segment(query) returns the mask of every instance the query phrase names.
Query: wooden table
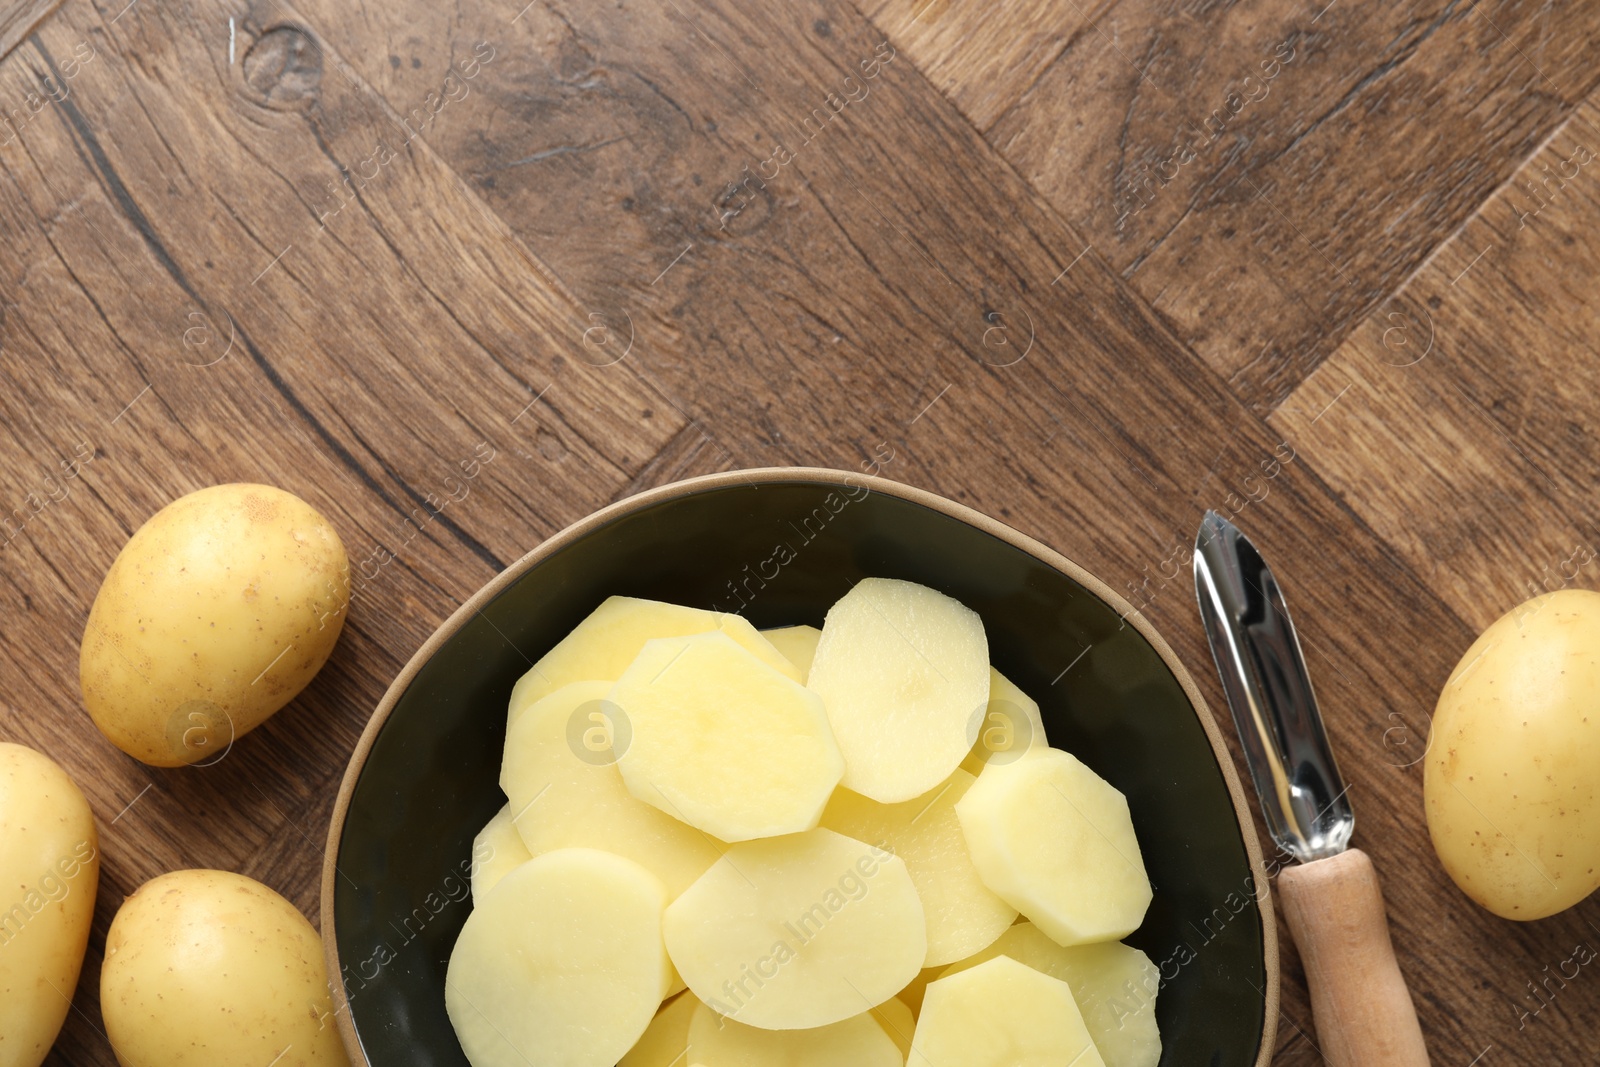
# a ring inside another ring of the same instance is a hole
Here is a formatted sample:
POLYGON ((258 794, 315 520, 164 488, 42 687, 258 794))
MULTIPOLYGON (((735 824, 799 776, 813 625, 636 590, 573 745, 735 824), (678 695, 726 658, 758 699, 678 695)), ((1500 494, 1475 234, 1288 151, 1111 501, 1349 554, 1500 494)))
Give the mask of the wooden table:
MULTIPOLYGON (((1125 591, 1172 643, 1226 719, 1186 576, 1169 578, 1206 507, 1236 513, 1288 587, 1369 851, 1386 880, 1395 941, 1438 1066, 1594 1063, 1600 977, 1583 972, 1546 1004, 1529 991, 1581 942, 1600 946, 1597 902, 1524 926, 1493 919, 1454 889, 1433 857, 1422 816, 1420 757, 1440 684, 1479 629, 1539 588, 1597 584, 1593 494, 1600 373, 1594 354, 1600 130, 1592 52, 1600 5, 1475 2, 1044 0, 1004 4, 926 0, 468 0, 455 4, 329 0, 0 1, 0 204, 0 507, 10 517, 0 558, 0 736, 50 751, 91 797, 105 861, 90 957, 52 1064, 112 1064, 95 995, 105 928, 126 893, 169 868, 220 867, 259 877, 316 917, 318 868, 335 788, 359 732, 389 680, 441 619, 507 562, 608 500, 699 472, 786 463, 852 467, 886 449, 885 475, 957 498, 1045 541, 1125 591), (214 768, 158 772, 127 759, 90 727, 76 685, 78 639, 102 575, 133 529, 178 494, 235 479, 292 489, 334 520, 355 560, 383 548, 395 557, 354 603, 341 645, 309 690, 214 768), (487 447, 495 457, 461 493, 457 463, 487 447)), ((1319 1063, 1300 963, 1286 940, 1278 1064, 1319 1063)))

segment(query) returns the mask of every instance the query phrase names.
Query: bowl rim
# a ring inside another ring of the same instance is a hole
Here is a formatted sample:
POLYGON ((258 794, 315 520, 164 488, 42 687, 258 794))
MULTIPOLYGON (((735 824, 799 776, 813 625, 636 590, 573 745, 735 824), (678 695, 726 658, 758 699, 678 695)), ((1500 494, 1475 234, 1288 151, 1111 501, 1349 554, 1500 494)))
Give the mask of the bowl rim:
POLYGON ((1194 680, 1170 646, 1143 615, 1099 578, 1038 540, 972 508, 932 492, 874 475, 821 467, 768 467, 739 469, 688 478, 630 495, 595 511, 556 532, 508 566, 468 598, 425 640, 395 677, 366 724, 348 762, 332 812, 321 878, 321 931, 336 1024, 353 1067, 372 1067, 358 1038, 341 972, 334 916, 337 857, 352 796, 376 738, 415 677, 443 643, 455 635, 483 607, 540 562, 588 534, 624 516, 662 502, 721 488, 797 482, 861 487, 928 507, 997 537, 1068 576, 1117 611, 1148 642, 1178 682, 1207 737, 1229 793, 1250 865, 1260 917, 1266 978, 1262 1034, 1255 1067, 1269 1067, 1275 1046, 1281 982, 1276 922, 1269 879, 1249 800, 1220 730, 1194 680))

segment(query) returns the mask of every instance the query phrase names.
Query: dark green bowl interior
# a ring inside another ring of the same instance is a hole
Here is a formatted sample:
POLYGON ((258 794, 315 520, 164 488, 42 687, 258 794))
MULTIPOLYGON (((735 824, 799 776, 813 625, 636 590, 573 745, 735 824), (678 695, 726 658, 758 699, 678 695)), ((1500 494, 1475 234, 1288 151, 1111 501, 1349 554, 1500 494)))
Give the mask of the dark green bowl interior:
POLYGON ((1155 895, 1143 926, 1130 939, 1164 971, 1157 1013, 1165 1048, 1162 1065, 1241 1067, 1255 1063, 1263 1029, 1266 980, 1262 930, 1242 834, 1213 751, 1182 687, 1152 646, 1107 604, 1067 575, 996 536, 939 510, 889 494, 816 481, 709 487, 644 506, 588 533, 535 564, 444 643, 420 670, 379 732, 353 792, 338 852, 334 909, 339 953, 354 1026, 372 1064, 467 1067, 444 1008, 444 979, 449 953, 470 909, 465 871, 474 835, 506 801, 497 786, 508 694, 517 677, 609 594, 621 594, 741 612, 759 627, 822 622, 827 608, 863 576, 884 576, 919 581, 954 596, 982 615, 994 665, 1040 703, 1050 742, 1071 751, 1127 795, 1155 895), (773 562, 780 543, 795 554, 781 569, 773 562))

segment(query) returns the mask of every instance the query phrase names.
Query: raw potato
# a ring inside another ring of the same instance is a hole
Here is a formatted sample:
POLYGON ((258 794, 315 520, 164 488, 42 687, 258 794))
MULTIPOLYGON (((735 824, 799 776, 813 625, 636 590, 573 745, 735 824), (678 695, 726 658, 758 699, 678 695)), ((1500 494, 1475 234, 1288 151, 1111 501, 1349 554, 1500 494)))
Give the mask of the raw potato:
POLYGON ((737 844, 666 910, 664 932, 671 959, 697 997, 718 1013, 764 1029, 803 1029, 839 1022, 891 997, 918 973, 927 950, 922 907, 904 861, 882 850, 822 828, 809 832, 737 844))
POLYGON ((510 800, 474 840, 474 905, 449 962, 446 1007, 469 1061, 483 1067, 907 1067, 1154 1067, 1162 1052, 1153 1014, 1160 978, 1143 953, 1112 941, 1138 927, 1152 897, 1124 797, 1070 755, 1049 748, 1038 705, 990 665, 981 620, 952 598, 911 582, 866 578, 832 608, 823 631, 800 625, 758 633, 741 617, 612 596, 519 681, 511 698, 501 784, 510 800))
POLYGON ((617 763, 632 795, 721 840, 730 842, 800 832, 814 827, 845 768, 820 698, 797 682, 776 671, 722 633, 649 641, 612 690, 609 698, 631 725, 631 742, 617 763))
POLYGON ((968 957, 999 937, 1017 919, 1018 911, 986 887, 971 859, 955 806, 974 784, 974 776, 958 768, 947 781, 925 795, 894 805, 880 804, 844 788, 836 791, 823 816, 822 825, 849 837, 883 846, 905 862, 924 908, 928 942, 925 966, 938 966, 968 957))
POLYGON ((474 859, 471 878, 471 889, 474 905, 480 902, 488 891, 508 872, 533 857, 522 840, 512 819, 509 803, 499 811, 475 838, 472 853, 474 859))
POLYGON ((919 1014, 927 985, 941 975, 946 967, 926 967, 895 995, 912 1010, 913 1014, 919 1014))
POLYGON ((614 709, 602 702, 612 687, 608 682, 582 682, 566 686, 533 705, 512 725, 507 738, 500 783, 508 798, 518 832, 531 856, 571 847, 593 847, 616 853, 644 866, 661 880, 671 900, 696 879, 722 854, 724 844, 631 796, 609 750, 591 748, 584 738, 592 732, 603 739, 613 725, 614 709))
POLYGON ((227 484, 196 491, 167 505, 140 527, 113 562, 91 608, 81 648, 80 679, 85 705, 96 726, 120 749, 150 765, 173 767, 221 757, 235 740, 254 729, 296 696, 326 662, 342 629, 349 598, 349 565, 339 536, 325 518, 298 497, 267 485, 227 484))
POLYGON ((971 1067, 1106 1067, 1081 1018, 1068 985, 1003 955, 929 985, 912 1046, 911 1063, 971 1067))
POLYGON ((1153 896, 1124 796, 1069 753, 1049 748, 1030 752, 1010 764, 991 763, 955 807, 974 862, 985 884, 1062 946, 1120 939, 1137 929, 1153 896))
POLYGON ((1600 680, 1600 594, 1584 590, 1565 590, 1530 600, 1492 624, 1467 651, 1442 690, 1434 716, 1425 760, 1424 799, 1431 840, 1447 873, 1468 896, 1498 916, 1518 920, 1542 919, 1576 905, 1600 886, 1600 680))
POLYGON ((976 955, 944 969, 941 978, 971 968, 1001 954, 1067 983, 1106 1067, 1156 1067, 1161 1057, 1161 1043, 1155 1015, 1155 1001, 1161 985, 1160 972, 1143 952, 1115 941, 1064 948, 1053 942, 1033 924, 1024 922, 1011 927, 995 942, 976 955))
POLYGON ((865 1012, 826 1026, 802 1030, 772 1030, 755 1028, 720 1016, 702 1003, 695 1010, 689 1028, 690 1061, 697 1067, 904 1067, 905 1057, 874 1016, 865 1012))
POLYGON ((333 1015, 322 943, 315 929, 291 903, 267 887, 237 873, 185 869, 150 880, 123 902, 109 929, 99 995, 106 1033, 122 1067, 264 1067, 347 1067, 348 1062, 333 1015))
POLYGON ((898 1048, 902 1065, 909 1054, 916 1021, 912 1009, 903 1001, 898 998, 891 998, 871 1010, 871 1013, 898 1048))
POLYGON ((592 849, 565 849, 534 858, 504 877, 469 916, 451 954, 446 977, 446 1008, 461 1044, 473 1067, 613 1067, 646 1031, 667 989, 667 961, 661 939, 661 916, 666 897, 659 881, 641 866, 618 856, 592 849))
POLYGON ((1049 747, 1039 705, 996 670, 991 667, 989 700, 972 748, 961 764, 962 768, 976 776, 989 761, 1011 762, 1028 750, 1049 747))
POLYGON ((822 697, 846 766, 843 785, 881 803, 896 803, 922 795, 949 777, 971 750, 974 740, 972 728, 989 701, 990 675, 987 643, 980 617, 959 602, 925 586, 893 579, 865 578, 829 609, 807 685, 822 697))
POLYGON ((49 758, 23 745, 0 742, 0 910, 0 1066, 37 1067, 46 1057, 69 1010, 87 944, 97 890, 99 867, 96 829, 89 804, 67 774, 49 758))
POLYGON ((688 1055, 690 1022, 700 1002, 691 995, 683 995, 669 1000, 661 1007, 641 1038, 622 1058, 617 1067, 687 1067, 696 1062, 692 1055, 688 1055))
POLYGON ((616 681, 649 640, 711 632, 720 630, 772 667, 799 682, 803 675, 743 617, 645 599, 612 595, 523 675, 514 687, 509 704, 509 723, 531 704, 563 686, 580 681, 616 681))
POLYGON ((761 631, 762 636, 769 640, 800 673, 802 682, 806 681, 815 656, 817 646, 822 632, 809 624, 792 626, 761 631))

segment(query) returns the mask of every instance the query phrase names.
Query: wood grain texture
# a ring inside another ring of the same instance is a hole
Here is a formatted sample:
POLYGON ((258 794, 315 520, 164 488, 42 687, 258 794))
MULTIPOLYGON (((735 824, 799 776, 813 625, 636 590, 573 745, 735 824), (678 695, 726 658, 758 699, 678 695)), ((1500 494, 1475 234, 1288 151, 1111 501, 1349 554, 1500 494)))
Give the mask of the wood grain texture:
MULTIPOLYGON (((1597 380, 1592 341, 1600 322, 1594 301, 1600 260, 1589 237, 1600 218, 1595 162, 1580 164, 1600 143, 1600 112, 1591 98, 1395 296, 1362 324, 1271 419, 1288 438, 1321 458, 1320 467, 1351 509, 1372 524, 1410 571, 1420 575, 1477 630, 1535 594, 1566 587, 1598 588, 1592 481, 1597 380)), ((1544 960, 1532 970, 1503 969, 1477 950, 1472 980, 1501 1005, 1483 1016, 1482 1039, 1510 1062, 1584 1062, 1600 1000, 1596 991, 1545 983, 1579 944, 1594 945, 1600 913, 1593 898, 1571 911, 1525 927, 1544 946, 1544 960)), ((1417 709, 1390 708, 1397 764, 1421 758, 1431 704, 1417 709)), ((1447 887, 1452 904, 1465 899, 1447 887)))
POLYGON ((1371 861, 1361 849, 1351 848, 1336 855, 1283 870, 1276 879, 1285 921, 1295 940, 1307 972, 1319 1050, 1331 1067, 1362 1067, 1379 1063, 1394 1067, 1429 1067, 1430 1062, 1409 990, 1395 958, 1381 885, 1371 861))
POLYGON ((1585 45, 1600 31, 1600 8, 1529 1, 1366 4, 1257 0, 1231 5, 1053 0, 1044 5, 923 7, 922 0, 882 0, 879 20, 915 59, 926 60, 987 137, 1248 402, 1269 411, 1486 199, 1595 86, 1600 73, 1585 45), (1032 41, 1047 29, 1052 47, 1037 42, 1025 51, 961 47, 961 38, 1032 41), (1053 50, 1054 58, 1035 79, 1026 76, 1053 50))
POLYGON ((9 0, 0 6, 0 60, 5 57, 60 5, 61 0, 9 0))
MULTIPOLYGON (((106 864, 89 963, 53 1063, 111 1065, 97 1010, 98 954, 116 904, 146 877, 179 866, 222 866, 262 878, 314 915, 321 848, 337 778, 367 716, 412 649, 505 562, 608 500, 691 473, 797 462, 848 468, 887 454, 880 473, 966 502, 1060 549, 1141 606, 1221 709, 1223 702, 1193 606, 1186 547, 1205 508, 1234 514, 1270 559, 1290 596, 1359 818, 1358 840, 1384 875, 1397 951, 1437 1062, 1588 1063, 1600 993, 1576 981, 1535 1018, 1528 989, 1588 936, 1589 909, 1515 927, 1488 916, 1456 891, 1434 861, 1421 817, 1419 753, 1437 690, 1480 625, 1521 598, 1516 543, 1553 554, 1579 536, 1595 411, 1588 312, 1563 307, 1593 290, 1577 186, 1538 214, 1519 274, 1490 274, 1487 256, 1454 288, 1512 279, 1452 303, 1448 324, 1483 343, 1440 347, 1410 369, 1382 341, 1397 310, 1417 341, 1431 271, 1468 267, 1466 237, 1506 223, 1492 202, 1388 304, 1388 293, 1571 113, 1592 73, 1576 44, 1592 8, 1559 9, 1542 53, 1531 8, 1494 21, 1570 92, 1542 89, 1470 12, 1336 6, 1299 39, 1301 54, 1208 156, 1137 217, 1142 254, 1105 220, 1120 158, 995 132, 1075 90, 1083 146, 1110 135, 1095 116, 1134 114, 1133 158, 1149 158, 1237 67, 1316 13, 1264 2, 1187 15, 1156 4, 1082 5, 1089 27, 1041 2, 1000 10, 983 33, 956 2, 927 5, 941 51, 920 56, 883 5, 870 20, 847 2, 472 0, 456 5, 191 0, 134 6, 71 0, 0 67, 63 87, 0 155, 0 509, 16 517, 0 551, 0 736, 52 751, 85 786, 101 825, 106 864), (77 639, 101 574, 134 528, 171 497, 212 482, 247 479, 284 485, 325 512, 369 570, 334 658, 309 690, 214 768, 154 773, 123 758, 85 724, 76 685, 77 639), (1289 359, 1238 366, 1219 337, 1244 329, 1319 338, 1289 359), (1158 36, 1171 99, 1132 86, 1103 32, 1125 52, 1158 36), (1360 286, 1346 283, 1238 186, 1247 176, 1360 286), (1261 414, 1328 351, 1368 304, 1377 309, 1268 421, 1261 414), (958 71, 999 70, 976 125, 958 71), (1288 188, 1329 210, 1324 230, 1307 229, 1288 188), (463 487, 457 465, 484 443, 497 457, 463 487), (51 480, 85 446, 92 457, 70 481, 51 480)), ((1317 1064, 1304 977, 1288 950, 1277 1063, 1317 1064)))
POLYGON ((627 368, 590 367, 578 311, 530 278, 527 254, 426 151, 408 153, 335 216, 336 156, 373 151, 365 133, 388 121, 380 102, 282 38, 278 54, 262 56, 247 23, 230 67, 225 19, 167 6, 138 7, 114 24, 88 5, 70 4, 14 57, 56 70, 85 41, 98 53, 65 83, 72 88, 1 152, 6 359, 4 500, 28 518, 4 547, 5 596, 8 625, 5 733, 56 754, 87 790, 102 827, 106 861, 95 943, 59 1055, 69 1062, 108 1062, 95 996, 102 934, 122 896, 157 872, 187 866, 221 866, 262 878, 314 915, 317 877, 306 859, 320 852, 339 769, 386 680, 458 601, 540 537, 606 500, 683 425, 670 406, 627 368), (192 774, 145 770, 95 738, 87 747, 67 742, 84 730, 73 650, 101 575, 131 531, 163 503, 204 483, 260 479, 292 489, 328 515, 342 534, 356 571, 356 596, 344 638, 313 690, 243 743, 222 764, 192 774), (59 462, 86 443, 93 456, 60 501, 33 515, 27 500, 48 499, 59 462), (467 480, 458 466, 486 444, 494 458, 467 480), (152 71, 184 70, 169 82, 152 71))
POLYGON ((948 0, 869 0, 859 6, 915 61, 919 69, 982 130, 988 131, 1067 50, 1079 44, 1082 37, 1100 34, 1099 23, 1116 4, 1105 1, 1060 0, 1030 5, 984 5, 953 3, 948 0))
POLYGON ((1339 491, 1467 622, 1480 629, 1525 598, 1569 584, 1595 585, 1597 533, 1591 474, 1600 455, 1590 431, 1600 375, 1592 354, 1600 317, 1594 298, 1600 259, 1591 236, 1600 216, 1600 115, 1592 99, 1583 106, 1413 279, 1361 326, 1272 419, 1292 439, 1328 457, 1320 466, 1339 491))

